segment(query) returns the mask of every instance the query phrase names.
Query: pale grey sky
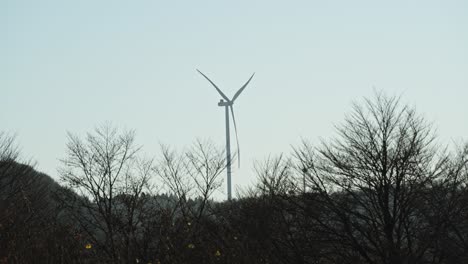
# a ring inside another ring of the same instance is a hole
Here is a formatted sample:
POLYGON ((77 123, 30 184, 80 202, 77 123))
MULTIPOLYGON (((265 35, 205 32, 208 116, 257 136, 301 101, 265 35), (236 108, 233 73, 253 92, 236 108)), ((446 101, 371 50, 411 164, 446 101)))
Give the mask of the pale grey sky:
POLYGON ((313 141, 331 136, 334 124, 339 123, 350 109, 351 102, 373 94, 373 87, 393 95, 402 95, 403 102, 413 105, 436 126, 442 141, 468 140, 468 1, 434 0, 398 1, 274 1, 270 0, 214 1, 128 1, 2 0, 0 4, 0 129, 16 133, 24 154, 38 162, 37 168, 57 179, 58 160, 65 155, 66 132, 83 133, 107 121, 137 131, 137 139, 149 155, 157 154, 158 143, 163 143, 179 147, 191 144, 196 138, 210 139, 224 147, 224 110, 216 105, 220 96, 194 69, 201 69, 231 97, 253 72, 257 74, 235 104, 242 154, 242 168, 234 169, 233 184, 245 186, 253 180, 252 163, 271 154, 287 152, 304 137, 313 141))

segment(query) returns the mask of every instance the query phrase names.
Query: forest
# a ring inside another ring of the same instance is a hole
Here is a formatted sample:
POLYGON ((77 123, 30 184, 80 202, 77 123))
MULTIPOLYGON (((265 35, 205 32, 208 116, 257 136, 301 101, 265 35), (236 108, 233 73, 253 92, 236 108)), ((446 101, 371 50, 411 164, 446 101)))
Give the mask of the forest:
POLYGON ((371 264, 436 263, 468 263, 468 142, 440 142, 434 126, 412 107, 403 103, 401 98, 376 92, 374 96, 355 102, 330 139, 314 143, 305 139, 288 153, 273 155, 256 164, 252 173, 257 177, 256 184, 240 192, 230 201, 215 199, 214 194, 224 186, 226 161, 224 149, 211 142, 199 140, 181 151, 163 144, 154 158, 143 155, 141 146, 135 143, 135 131, 119 129, 111 124, 100 125, 85 135, 69 133, 56 180, 40 172, 40 167, 25 158, 14 134, 0 130, 0 263, 270 263, 367 263, 371 264))

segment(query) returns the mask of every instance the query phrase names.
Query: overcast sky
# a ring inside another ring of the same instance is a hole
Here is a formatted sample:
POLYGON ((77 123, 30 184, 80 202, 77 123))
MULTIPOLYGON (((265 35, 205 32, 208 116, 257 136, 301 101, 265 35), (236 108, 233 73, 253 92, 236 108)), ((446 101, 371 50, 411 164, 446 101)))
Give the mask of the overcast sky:
POLYGON ((235 104, 242 155, 242 167, 234 169, 233 184, 241 187, 253 182, 253 162, 274 154, 287 152, 303 138, 313 141, 333 136, 333 125, 342 121, 353 101, 372 96, 374 87, 391 95, 402 95, 402 101, 413 106, 436 126, 442 142, 468 140, 468 1, 433 0, 355 1, 275 1, 271 0, 203 1, 129 1, 1 0, 0 8, 0 130, 16 133, 24 155, 37 161, 37 168, 58 180, 59 159, 64 157, 67 131, 82 134, 107 121, 137 131, 137 140, 149 155, 157 155, 159 142, 181 148, 190 144, 197 138, 210 139, 222 147, 225 139, 224 110, 216 105, 220 97, 211 85, 196 72, 196 67, 208 75, 230 98, 254 71, 256 76, 235 104))

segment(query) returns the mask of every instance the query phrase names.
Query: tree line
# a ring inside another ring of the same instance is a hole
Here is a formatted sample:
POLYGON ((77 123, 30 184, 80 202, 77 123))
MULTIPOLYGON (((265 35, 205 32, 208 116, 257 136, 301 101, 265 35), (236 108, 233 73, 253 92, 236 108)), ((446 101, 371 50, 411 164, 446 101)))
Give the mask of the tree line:
POLYGON ((37 172, 30 162, 24 160, 12 135, 0 131, 0 263, 389 263, 468 263, 468 144, 457 144, 450 148, 438 141, 433 126, 412 108, 400 102, 400 98, 378 93, 373 97, 354 104, 342 123, 336 126, 336 135, 315 145, 306 141, 294 147, 290 153, 271 157, 255 165, 256 185, 242 191, 237 198, 229 202, 216 201, 212 196, 222 186, 226 160, 223 150, 210 142, 197 141, 189 148, 180 151, 162 145, 157 157, 149 158, 144 155, 133 131, 123 131, 109 124, 101 126, 83 136, 70 133, 59 171, 60 179, 58 184, 47 175, 37 172))

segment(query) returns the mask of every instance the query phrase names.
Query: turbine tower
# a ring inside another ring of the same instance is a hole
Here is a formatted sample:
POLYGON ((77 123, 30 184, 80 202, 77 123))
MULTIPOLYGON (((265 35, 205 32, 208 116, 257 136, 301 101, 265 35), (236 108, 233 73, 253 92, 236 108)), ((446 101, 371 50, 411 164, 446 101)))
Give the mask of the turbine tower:
POLYGON ((236 124, 233 107, 234 102, 246 87, 249 83, 253 77, 255 73, 251 76, 247 82, 237 91, 231 99, 228 98, 207 76, 197 69, 198 72, 211 83, 221 96, 223 98, 219 101, 218 106, 225 107, 226 136, 226 158, 227 166, 226 164, 227 174, 227 190, 228 200, 230 201, 232 196, 231 189, 231 158, 230 145, 229 112, 231 113, 233 121, 235 132, 237 145, 237 149, 238 163, 240 166, 240 156, 239 143, 236 124))

